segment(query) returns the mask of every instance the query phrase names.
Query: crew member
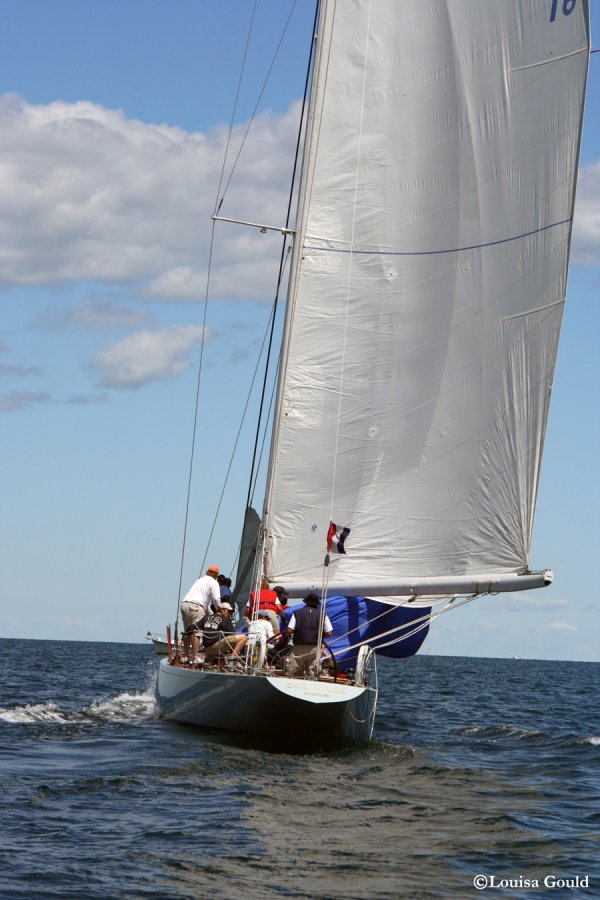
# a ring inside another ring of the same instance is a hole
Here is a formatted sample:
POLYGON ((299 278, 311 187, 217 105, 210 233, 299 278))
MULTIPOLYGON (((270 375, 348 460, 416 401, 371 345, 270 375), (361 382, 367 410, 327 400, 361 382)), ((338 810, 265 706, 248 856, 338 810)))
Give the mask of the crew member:
MULTIPOLYGON (((288 624, 288 632, 291 632, 294 638, 294 644, 290 653, 286 660, 286 673, 292 675, 307 674, 315 677, 318 673, 317 647, 319 642, 321 611, 320 601, 316 594, 310 593, 304 599, 305 606, 296 611, 292 616, 288 624)), ((321 635, 323 639, 329 637, 334 633, 329 618, 325 614, 321 635)))
POLYGON ((221 601, 218 611, 208 615, 200 622, 207 662, 214 662, 223 654, 238 656, 241 649, 246 643, 246 634, 236 634, 231 619, 232 606, 227 601, 221 601))
POLYGON ((251 618, 256 609, 270 609, 278 616, 281 610, 281 603, 277 592, 269 588, 269 582, 264 578, 261 583, 261 588, 259 592, 250 592, 250 603, 245 612, 248 618, 251 618))
POLYGON ((194 662, 198 662, 199 638, 200 631, 199 626, 200 621, 208 614, 217 610, 221 601, 220 589, 217 580, 219 570, 217 566, 211 565, 204 576, 200 577, 192 586, 181 602, 180 607, 184 627, 183 636, 184 654, 189 655, 191 646, 194 662))

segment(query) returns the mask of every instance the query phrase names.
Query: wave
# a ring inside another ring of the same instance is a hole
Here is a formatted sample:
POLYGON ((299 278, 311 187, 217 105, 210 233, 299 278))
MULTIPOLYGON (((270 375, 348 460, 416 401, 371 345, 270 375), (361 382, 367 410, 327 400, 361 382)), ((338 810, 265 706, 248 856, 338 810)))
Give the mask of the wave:
POLYGON ((534 729, 528 729, 522 728, 511 723, 498 723, 498 724, 486 726, 471 726, 458 730, 458 734, 462 736, 468 736, 475 735, 481 737, 497 738, 499 736, 513 737, 523 740, 540 740, 545 738, 544 732, 534 729))
POLYGON ((95 701, 87 710, 86 715, 111 721, 129 721, 133 718, 140 718, 145 719, 153 716, 154 710, 154 695, 150 693, 129 693, 125 692, 115 697, 105 701, 95 701))
POLYGON ((501 723, 496 725, 466 727, 455 732, 461 736, 475 736, 479 738, 485 738, 493 741, 504 738, 536 742, 542 741, 559 748, 570 748, 585 745, 600 746, 600 737, 591 735, 583 737, 570 732, 548 734, 538 730, 519 727, 511 723, 501 723))
POLYGON ((63 724, 67 721, 72 721, 72 716, 51 701, 44 704, 40 704, 21 706, 17 706, 13 708, 0 708, 0 721, 12 724, 25 724, 37 722, 63 724))
POLYGON ((52 701, 41 704, 28 704, 11 708, 0 707, 0 721, 9 724, 61 724, 109 722, 129 723, 151 719, 154 714, 154 697, 152 693, 124 692, 112 698, 94 701, 91 705, 80 710, 73 711, 62 708, 52 701))

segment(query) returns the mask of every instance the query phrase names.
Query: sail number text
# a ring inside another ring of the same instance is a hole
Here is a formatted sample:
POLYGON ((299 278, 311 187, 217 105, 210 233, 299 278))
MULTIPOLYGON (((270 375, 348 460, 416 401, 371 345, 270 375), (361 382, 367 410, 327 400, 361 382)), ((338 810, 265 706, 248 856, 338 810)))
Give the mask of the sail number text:
MULTIPOLYGON (((563 0, 562 5, 562 11, 563 15, 567 16, 571 14, 576 5, 576 0, 563 0)), ((551 12, 550 17, 550 22, 554 22, 556 18, 559 4, 559 0, 552 0, 551 12)))

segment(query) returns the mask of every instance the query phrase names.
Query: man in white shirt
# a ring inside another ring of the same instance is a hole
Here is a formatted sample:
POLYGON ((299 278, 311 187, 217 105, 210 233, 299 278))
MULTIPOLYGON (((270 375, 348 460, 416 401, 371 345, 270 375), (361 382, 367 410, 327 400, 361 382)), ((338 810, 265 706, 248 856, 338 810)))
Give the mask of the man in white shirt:
POLYGON ((183 638, 184 654, 189 655, 191 645, 194 663, 198 660, 199 642, 200 631, 199 626, 200 621, 208 614, 218 610, 221 600, 219 585, 217 581, 219 570, 217 566, 211 565, 204 576, 200 577, 192 586, 181 602, 180 607, 184 627, 183 638))

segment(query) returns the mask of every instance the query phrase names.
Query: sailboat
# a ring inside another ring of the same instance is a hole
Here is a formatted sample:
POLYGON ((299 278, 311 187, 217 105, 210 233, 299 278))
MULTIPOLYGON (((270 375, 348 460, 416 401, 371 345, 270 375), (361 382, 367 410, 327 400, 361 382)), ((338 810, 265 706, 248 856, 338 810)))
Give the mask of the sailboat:
POLYGON ((147 631, 146 640, 151 641, 156 655, 161 656, 168 656, 168 644, 166 639, 161 635, 147 631))
POLYGON ((255 580, 283 585, 293 599, 315 591, 335 628, 330 643, 336 665, 323 663, 316 677, 297 677, 247 656, 241 671, 188 664, 174 645, 159 667, 155 702, 162 717, 215 729, 264 738, 278 734, 342 744, 371 738, 377 698, 376 654, 406 656, 418 651, 432 619, 480 596, 545 587, 553 581, 551 569, 530 570, 529 556, 546 423, 565 296, 590 40, 588 0, 439 0, 424 5, 402 0, 322 0, 318 13, 311 84, 293 248, 265 502, 253 548, 255 580))

